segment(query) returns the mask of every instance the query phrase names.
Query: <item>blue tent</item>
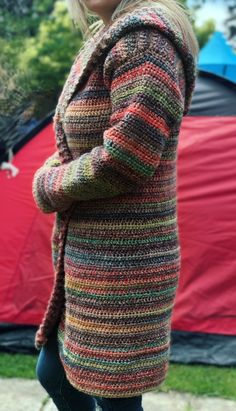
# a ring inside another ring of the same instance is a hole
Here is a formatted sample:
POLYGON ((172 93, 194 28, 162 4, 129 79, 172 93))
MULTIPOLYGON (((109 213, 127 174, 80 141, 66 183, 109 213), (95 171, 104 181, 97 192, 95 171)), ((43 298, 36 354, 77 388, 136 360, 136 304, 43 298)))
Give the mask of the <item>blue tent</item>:
POLYGON ((213 73, 228 79, 236 83, 236 55, 233 51, 231 46, 227 42, 224 36, 219 30, 213 33, 208 42, 201 50, 199 54, 198 67, 202 70, 213 73))

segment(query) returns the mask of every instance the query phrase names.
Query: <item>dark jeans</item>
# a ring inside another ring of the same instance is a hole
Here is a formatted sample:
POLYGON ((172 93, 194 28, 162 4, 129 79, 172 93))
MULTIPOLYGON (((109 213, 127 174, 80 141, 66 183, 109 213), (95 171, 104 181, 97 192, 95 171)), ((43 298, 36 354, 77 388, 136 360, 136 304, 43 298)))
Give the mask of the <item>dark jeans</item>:
POLYGON ((96 402, 100 406, 102 411, 143 411, 142 404, 142 396, 140 395, 135 397, 123 398, 113 398, 95 397, 79 391, 72 386, 67 379, 59 355, 57 342, 56 331, 54 330, 47 342, 40 351, 36 367, 36 374, 39 381, 52 399, 59 411, 96 411, 96 402))

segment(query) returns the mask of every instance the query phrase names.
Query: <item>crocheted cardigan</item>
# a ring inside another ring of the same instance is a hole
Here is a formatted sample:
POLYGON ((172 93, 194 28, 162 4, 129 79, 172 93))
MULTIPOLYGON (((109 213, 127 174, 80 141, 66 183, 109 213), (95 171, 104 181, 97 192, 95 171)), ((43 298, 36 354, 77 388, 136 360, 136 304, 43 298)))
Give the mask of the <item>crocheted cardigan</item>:
POLYGON ((88 43, 86 50, 77 55, 58 101, 53 123, 55 135, 56 150, 35 173, 33 180, 33 195, 37 206, 44 213, 56 213, 52 236, 52 257, 55 270, 55 282, 46 311, 35 338, 35 345, 38 350, 46 343, 53 330, 57 332, 60 356, 68 379, 74 387, 90 395, 109 397, 130 397, 157 388, 167 375, 170 344, 170 323, 180 271, 180 250, 177 215, 176 174, 178 137, 183 116, 188 113, 197 75, 196 61, 180 31, 161 10, 153 7, 142 7, 104 27, 95 40, 88 43))

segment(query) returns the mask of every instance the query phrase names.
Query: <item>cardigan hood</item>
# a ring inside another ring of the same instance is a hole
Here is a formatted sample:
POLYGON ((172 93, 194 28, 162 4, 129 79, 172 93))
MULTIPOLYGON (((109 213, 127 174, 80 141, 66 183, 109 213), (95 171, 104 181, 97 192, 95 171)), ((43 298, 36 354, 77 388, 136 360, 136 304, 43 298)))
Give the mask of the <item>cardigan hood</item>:
POLYGON ((185 73, 186 87, 184 110, 183 115, 187 114, 190 108, 198 71, 196 59, 191 52, 190 48, 180 29, 176 27, 165 12, 156 6, 145 6, 131 12, 127 15, 121 16, 104 27, 100 32, 102 35, 98 42, 96 43, 98 33, 95 34, 95 38, 90 40, 85 47, 88 53, 84 56, 83 51, 77 55, 71 69, 75 73, 70 73, 70 87, 66 82, 64 88, 67 92, 61 94, 57 108, 63 117, 66 107, 76 88, 80 87, 88 77, 90 73, 93 69, 108 53, 122 37, 129 33, 141 28, 150 27, 158 30, 167 36, 170 41, 174 44, 182 59, 185 73), (95 47, 91 48, 91 44, 95 40, 95 47), (77 61, 82 57, 79 67, 77 61))

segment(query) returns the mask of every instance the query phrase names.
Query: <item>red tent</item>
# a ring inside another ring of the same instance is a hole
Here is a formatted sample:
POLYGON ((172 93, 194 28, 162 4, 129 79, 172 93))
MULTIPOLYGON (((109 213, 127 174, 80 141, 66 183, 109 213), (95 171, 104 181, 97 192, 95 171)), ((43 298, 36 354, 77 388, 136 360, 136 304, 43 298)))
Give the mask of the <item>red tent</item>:
POLYGON ((236 169, 235 165, 236 151, 236 85, 214 75, 200 72, 190 111, 184 119, 179 140, 177 177, 178 185, 178 216, 181 253, 181 273, 179 281, 172 319, 172 348, 171 357, 172 361, 191 362, 201 362, 226 365, 231 364, 236 364, 236 258, 236 222, 235 218, 236 190, 236 169))
POLYGON ((36 207, 32 195, 32 179, 35 172, 50 154, 54 152, 54 139, 52 125, 50 124, 45 127, 21 149, 17 153, 14 157, 13 162, 20 170, 19 174, 14 178, 7 178, 6 171, 0 171, 0 187, 2 200, 0 205, 1 225, 1 232, 0 236, 1 246, 0 256, 1 278, 0 309, 0 322, 7 323, 36 325, 40 322, 53 282, 53 273, 50 249, 50 234, 55 214, 45 215, 36 207))
MULTIPOLYGON (((236 152, 236 85, 213 75, 200 72, 189 114, 183 119, 178 148, 178 221, 182 260, 181 272, 172 319, 172 331, 171 360, 182 362, 203 362, 215 364, 236 364, 236 284, 235 280, 236 264, 236 225, 235 214, 236 192, 235 188, 236 176, 235 160, 236 152)), ((20 351, 19 342, 23 351, 23 340, 27 338, 27 331, 31 332, 28 347, 33 345, 34 332, 42 318, 49 297, 53 282, 53 272, 50 239, 55 214, 45 215, 36 208, 31 194, 33 173, 56 148, 51 123, 39 132, 16 153, 13 163, 20 169, 20 173, 13 179, 6 179, 6 172, 0 172, 1 208, 1 248, 0 255, 1 277, 0 312, 0 348, 20 351), (10 333, 7 338, 6 327, 10 333), (21 333, 17 341, 19 329, 21 333)))

